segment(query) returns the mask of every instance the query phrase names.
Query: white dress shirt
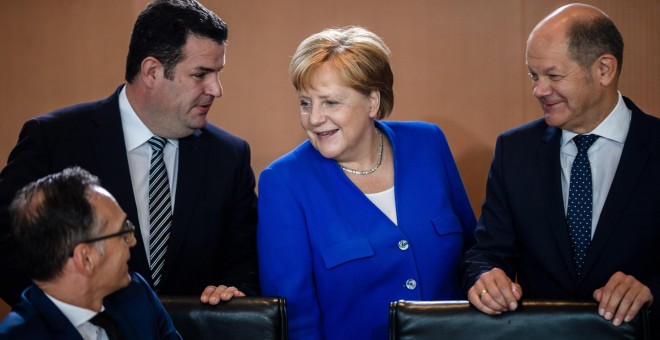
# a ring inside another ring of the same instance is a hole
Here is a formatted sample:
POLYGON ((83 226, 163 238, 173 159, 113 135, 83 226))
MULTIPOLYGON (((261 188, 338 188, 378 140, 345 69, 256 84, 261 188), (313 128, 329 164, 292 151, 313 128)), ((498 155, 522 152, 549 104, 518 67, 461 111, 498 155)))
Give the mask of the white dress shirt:
MULTIPOLYGON (((89 320, 96 316, 97 312, 84 308, 65 303, 45 293, 44 293, 74 326, 80 334, 84 340, 108 340, 108 337, 104 329, 93 324, 89 320)), ((104 306, 101 311, 104 311, 104 306)))
MULTIPOLYGON (((149 184, 148 180, 151 157, 151 147, 147 141, 154 135, 140 119, 137 115, 128 101, 126 94, 125 86, 119 94, 119 107, 131 179, 139 220, 140 230, 148 260, 150 256, 149 245, 149 201, 148 196, 149 184)), ((168 174, 173 210, 174 208, 176 193, 176 185, 178 174, 178 139, 167 139, 167 143, 164 149, 164 160, 168 174)))
MULTIPOLYGON (((600 216, 617 168, 628 132, 632 113, 625 105, 622 95, 618 92, 618 102, 613 110, 593 131, 586 133, 600 136, 588 150, 588 156, 592 172, 593 202, 591 238, 593 238, 600 216)), ((562 172, 561 178, 565 212, 567 211, 571 168, 577 153, 577 148, 572 139, 576 134, 566 130, 562 130, 560 157, 562 172)))

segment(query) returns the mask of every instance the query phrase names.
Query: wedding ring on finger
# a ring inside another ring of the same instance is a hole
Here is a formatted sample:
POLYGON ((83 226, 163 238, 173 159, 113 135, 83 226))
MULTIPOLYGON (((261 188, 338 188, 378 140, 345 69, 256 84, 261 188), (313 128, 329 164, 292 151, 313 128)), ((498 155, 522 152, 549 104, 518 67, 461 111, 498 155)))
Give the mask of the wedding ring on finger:
POLYGON ((485 289, 483 289, 479 294, 478 296, 480 300, 481 300, 484 295, 488 293, 489 292, 485 289))

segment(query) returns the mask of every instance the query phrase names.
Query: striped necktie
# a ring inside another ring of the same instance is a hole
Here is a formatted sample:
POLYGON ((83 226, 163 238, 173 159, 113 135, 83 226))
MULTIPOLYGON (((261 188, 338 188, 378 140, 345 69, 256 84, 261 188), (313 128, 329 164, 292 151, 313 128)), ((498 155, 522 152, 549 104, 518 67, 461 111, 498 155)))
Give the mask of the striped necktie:
POLYGON ((149 175, 149 209, 150 231, 150 241, 149 245, 150 253, 150 264, 151 276, 154 290, 157 290, 160 281, 165 258, 172 220, 172 209, 169 183, 166 166, 163 157, 163 150, 167 142, 163 137, 154 136, 148 141, 152 149, 151 161, 149 175))

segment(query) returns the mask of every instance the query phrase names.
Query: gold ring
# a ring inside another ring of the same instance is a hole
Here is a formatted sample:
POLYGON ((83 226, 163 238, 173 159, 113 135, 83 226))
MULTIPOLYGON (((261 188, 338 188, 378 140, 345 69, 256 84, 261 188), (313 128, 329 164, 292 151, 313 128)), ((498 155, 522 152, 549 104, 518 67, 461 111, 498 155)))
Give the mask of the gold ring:
POLYGON ((481 299, 486 293, 487 293, 489 292, 485 289, 483 289, 479 294, 479 296, 478 296, 481 301, 481 299))

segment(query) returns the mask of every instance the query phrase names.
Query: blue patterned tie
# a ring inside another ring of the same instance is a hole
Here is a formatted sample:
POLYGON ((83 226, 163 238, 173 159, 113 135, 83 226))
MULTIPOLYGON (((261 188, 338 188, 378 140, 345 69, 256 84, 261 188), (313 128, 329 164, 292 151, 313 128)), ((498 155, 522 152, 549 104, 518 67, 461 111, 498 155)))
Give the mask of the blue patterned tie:
POLYGON ((163 150, 167 142, 164 138, 154 136, 148 141, 152 149, 151 162, 149 176, 149 209, 150 231, 150 267, 154 290, 156 290, 160 282, 162 270, 164 263, 172 220, 172 211, 169 182, 167 172, 163 158, 163 150))
POLYGON ((581 270, 584 264, 591 239, 592 211, 592 182, 591 169, 588 157, 588 150, 599 136, 593 135, 578 135, 573 138, 578 150, 571 169, 567 215, 569 230, 573 253, 573 258, 578 276, 582 274, 581 270))

